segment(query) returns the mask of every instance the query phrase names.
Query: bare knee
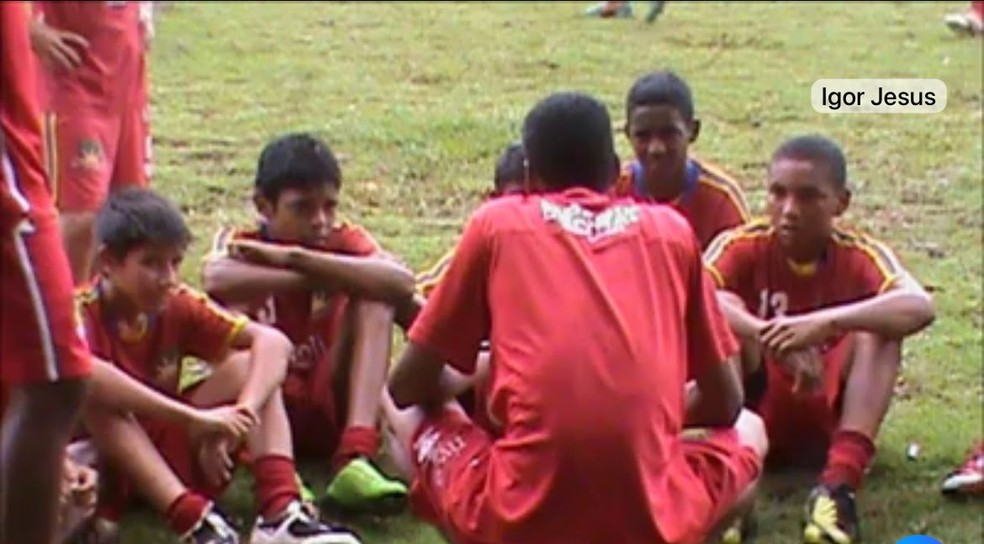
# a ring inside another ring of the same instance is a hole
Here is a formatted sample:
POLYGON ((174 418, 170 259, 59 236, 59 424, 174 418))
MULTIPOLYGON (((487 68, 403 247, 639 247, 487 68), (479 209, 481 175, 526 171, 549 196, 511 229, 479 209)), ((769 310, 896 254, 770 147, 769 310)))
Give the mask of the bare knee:
POLYGON ((215 367, 211 375, 202 383, 196 387, 189 397, 190 402, 196 406, 210 406, 220 403, 228 402, 236 399, 245 387, 249 378, 251 363, 252 365, 251 353, 247 351, 238 351, 229 356, 225 361, 215 367))
POLYGON ((740 413, 737 421, 735 425, 741 444, 752 449, 760 459, 764 459, 768 452, 769 445, 767 432, 764 422, 761 417, 747 409, 743 409, 740 413))

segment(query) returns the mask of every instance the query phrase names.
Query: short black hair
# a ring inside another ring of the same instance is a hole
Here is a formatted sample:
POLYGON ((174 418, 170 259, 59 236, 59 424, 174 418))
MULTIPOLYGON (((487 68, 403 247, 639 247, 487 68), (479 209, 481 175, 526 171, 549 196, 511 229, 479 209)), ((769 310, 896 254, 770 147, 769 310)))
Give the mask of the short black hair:
POLYGON ((645 75, 636 80, 629 91, 626 100, 626 120, 631 119, 632 112, 637 108, 647 106, 669 105, 678 111, 686 122, 694 121, 694 101, 690 87, 681 77, 669 70, 659 70, 645 75))
POLYGON ((613 164, 616 160, 610 115, 604 104, 589 95, 578 92, 558 92, 543 99, 528 113, 523 126, 523 145, 527 155, 530 174, 538 178, 550 188, 557 189, 580 186, 603 191, 613 182, 613 164))
POLYGON ((846 158, 839 144, 833 140, 824 136, 816 134, 807 134, 793 137, 787 140, 775 150, 772 156, 772 162, 782 159, 787 159, 807 161, 825 166, 828 170, 832 181, 838 189, 847 189, 847 175, 846 158))
POLYGON ((525 183, 526 179, 526 154, 521 141, 514 141, 505 149, 497 161, 494 176, 494 186, 496 191, 501 191, 511 185, 521 185, 525 183))
POLYGON ((275 203, 283 191, 289 189, 308 189, 326 184, 340 189, 342 180, 340 167, 336 158, 326 143, 317 137, 308 133, 290 133, 278 137, 266 144, 259 157, 254 185, 256 192, 260 195, 275 203))
POLYGON ((121 259, 137 248, 150 245, 172 246, 186 248, 192 240, 192 235, 179 209, 172 201, 148 188, 131 187, 114 192, 109 196, 100 209, 95 220, 95 230, 97 242, 106 248, 112 256, 121 259))

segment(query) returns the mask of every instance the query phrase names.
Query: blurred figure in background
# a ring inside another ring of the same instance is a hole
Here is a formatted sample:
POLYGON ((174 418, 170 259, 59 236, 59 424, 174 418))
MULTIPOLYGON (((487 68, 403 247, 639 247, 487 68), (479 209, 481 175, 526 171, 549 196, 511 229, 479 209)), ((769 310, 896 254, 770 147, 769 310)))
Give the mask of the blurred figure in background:
POLYGON ((981 35, 984 31, 984 1, 972 1, 968 9, 964 13, 952 14, 947 15, 944 19, 945 24, 953 31, 958 34, 975 35, 981 35))

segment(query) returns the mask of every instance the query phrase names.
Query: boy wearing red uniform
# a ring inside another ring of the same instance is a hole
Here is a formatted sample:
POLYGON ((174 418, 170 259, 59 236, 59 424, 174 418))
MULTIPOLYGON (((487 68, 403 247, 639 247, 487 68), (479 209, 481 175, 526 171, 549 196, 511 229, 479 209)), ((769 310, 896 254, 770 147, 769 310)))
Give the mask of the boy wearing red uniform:
POLYGON ((45 115, 47 170, 61 217, 62 231, 76 284, 89 280, 94 252, 93 222, 96 212, 111 191, 127 186, 142 186, 148 184, 150 152, 146 58, 148 31, 141 17, 139 1, 67 2, 32 2, 36 16, 31 28, 32 46, 43 62, 40 94, 45 115))
POLYGON ((352 534, 330 528, 309 517, 300 506, 289 427, 280 390, 292 346, 280 332, 223 310, 179 282, 178 273, 190 235, 178 209, 169 201, 147 189, 131 188, 112 194, 96 219, 101 276, 77 298, 82 322, 92 353, 114 364, 129 387, 143 389, 142 398, 121 401, 120 387, 95 388, 84 421, 105 466, 109 489, 100 508, 101 515, 119 515, 133 493, 139 493, 189 543, 237 544, 238 536, 211 503, 230 481, 236 452, 244 446, 251 455, 259 518, 250 537, 253 544, 313 543, 357 544, 352 534), (197 407, 215 407, 237 432, 200 432, 182 420, 175 421, 164 411, 142 409, 146 404, 166 396, 197 407), (179 390, 180 365, 188 357, 210 363, 209 376, 190 389, 179 390))
POLYGON ((884 244, 860 234, 846 232, 833 224, 850 203, 844 156, 835 142, 817 135, 792 138, 774 152, 768 174, 768 221, 752 223, 720 235, 705 252, 706 265, 721 291, 719 297, 732 328, 743 342, 743 364, 750 390, 765 389, 752 403, 765 422, 770 441, 770 457, 777 462, 825 466, 808 502, 804 536, 805 542, 847 544, 857 542, 859 532, 853 497, 874 455, 876 436, 890 403, 900 364, 902 340, 928 326, 935 316, 931 299, 884 244))
POLYGON ((64 452, 84 398, 91 362, 75 323, 72 302, 72 280, 43 166, 42 134, 36 87, 36 65, 30 51, 28 34, 29 12, 22 3, 0 2, 0 199, 0 230, 2 253, 0 268, 0 398, 0 409, 3 415, 0 444, 0 542, 12 544, 50 544, 55 536, 59 489, 64 452))
POLYGON ((216 237, 212 253, 206 260, 203 272, 205 289, 212 297, 284 332, 294 345, 283 393, 298 455, 331 462, 334 475, 325 495, 331 507, 389 513, 405 504, 406 488, 401 482, 386 477, 372 462, 380 448, 379 422, 380 402, 389 362, 395 308, 407 306, 413 299, 413 275, 383 252, 374 239, 362 228, 334 220, 342 181, 338 162, 323 141, 307 134, 288 134, 271 141, 260 154, 255 183, 255 203, 264 220, 257 228, 244 230, 224 229, 216 237))
POLYGON ((699 246, 684 220, 667 209, 609 196, 615 156, 608 113, 599 101, 578 93, 559 93, 540 102, 525 119, 523 139, 533 189, 541 194, 505 196, 484 204, 470 219, 446 275, 432 294, 409 333, 409 343, 388 384, 394 406, 387 406, 398 437, 395 459, 411 462, 405 469, 414 474, 413 499, 419 513, 442 528, 453 542, 492 544, 524 542, 543 544, 579 542, 698 543, 724 526, 740 498, 755 482, 765 447, 763 430, 755 415, 743 414, 735 431, 743 396, 733 359, 738 347, 715 303, 712 284, 701 266, 699 246), (447 399, 442 383, 446 363, 466 375, 474 370, 477 351, 485 338, 491 341, 490 408, 503 424, 503 437, 493 440, 447 399), (708 427, 702 437, 683 438, 683 424, 708 427), (696 386, 684 392, 687 371, 696 375, 696 386))
POLYGON ((635 160, 625 166, 614 188, 616 194, 670 205, 685 217, 695 232, 703 249, 718 233, 746 222, 749 217, 747 205, 740 186, 735 179, 720 169, 689 154, 689 146, 699 137, 700 121, 695 118, 692 94, 688 84, 672 72, 658 71, 639 78, 629 91, 626 102, 626 134, 634 150, 635 160))

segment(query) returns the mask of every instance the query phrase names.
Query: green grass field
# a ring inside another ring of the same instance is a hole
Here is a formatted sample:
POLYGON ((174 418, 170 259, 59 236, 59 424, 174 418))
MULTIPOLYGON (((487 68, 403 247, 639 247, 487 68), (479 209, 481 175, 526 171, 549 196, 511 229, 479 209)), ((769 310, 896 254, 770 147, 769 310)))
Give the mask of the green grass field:
MULTIPOLYGON (((578 16, 587 3, 348 3, 262 4, 175 3, 160 16, 152 61, 156 186, 181 204, 198 237, 184 271, 197 285, 200 260, 213 232, 220 224, 251 221, 250 184, 258 152, 265 141, 283 131, 308 130, 322 134, 340 155, 345 176, 343 213, 371 229, 384 245, 419 270, 445 250, 491 180, 493 160, 508 141, 516 138, 524 113, 543 95, 562 88, 590 91, 604 100, 621 127, 624 93, 639 74, 658 67, 674 68, 691 82, 704 127, 695 151, 720 163, 742 178, 752 205, 759 210, 767 155, 788 134, 812 130, 830 135, 845 144, 856 194, 848 220, 889 242, 936 296, 939 318, 931 330, 905 345, 905 383, 879 439, 880 453, 859 502, 866 543, 889 544, 918 531, 950 544, 981 543, 983 519, 979 504, 947 504, 937 493, 938 480, 982 433, 982 190, 981 41, 953 37, 942 24, 942 15, 965 8, 965 3, 783 4, 672 3, 653 27, 636 21, 592 21, 578 16), (817 78, 941 78, 950 90, 946 111, 933 115, 821 115, 810 107, 810 87, 817 78), (910 441, 922 444, 922 456, 911 462, 903 454, 910 441)), ((797 543, 802 504, 810 483, 808 477, 770 481, 759 505, 763 544, 797 543)), ((428 544, 442 542, 435 532, 408 518, 354 521, 368 543, 428 544)), ((127 521, 123 542, 152 544, 175 541, 152 516, 138 514, 127 521)), ((253 515, 249 481, 242 477, 223 505, 248 527, 253 515)), ((620 152, 629 152, 620 135, 620 152)))

